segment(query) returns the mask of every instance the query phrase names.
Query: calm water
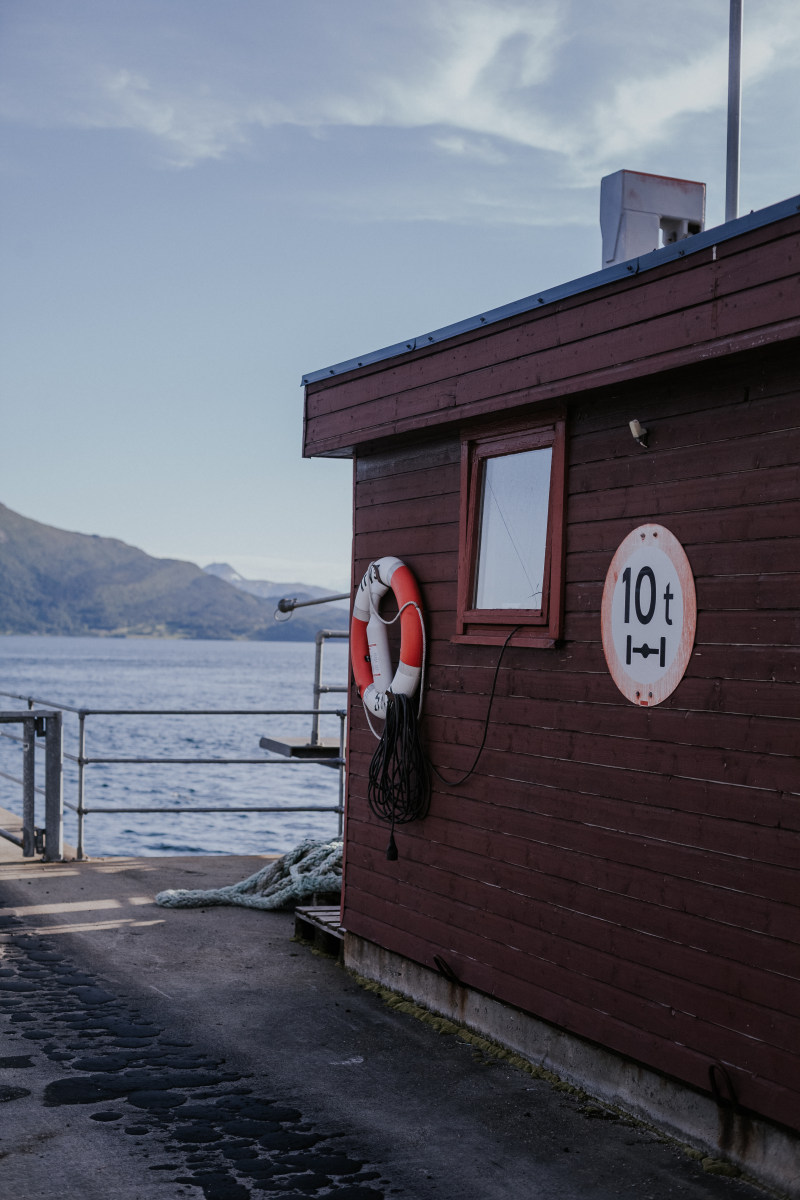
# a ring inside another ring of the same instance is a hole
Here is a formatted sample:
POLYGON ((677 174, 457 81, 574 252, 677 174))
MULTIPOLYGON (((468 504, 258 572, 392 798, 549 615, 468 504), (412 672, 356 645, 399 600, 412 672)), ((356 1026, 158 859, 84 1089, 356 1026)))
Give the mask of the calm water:
MULTIPOLYGON (((0 690, 85 708, 297 709, 313 707, 314 644, 9 636, 0 638, 0 690)), ((338 829, 336 813, 188 813, 193 805, 335 805, 338 800, 338 771, 326 766, 119 765, 93 764, 85 770, 85 802, 88 807, 162 804, 188 811, 175 814, 89 814, 85 821, 85 852, 90 855, 139 855, 284 852, 306 837, 333 837, 338 829)), ((87 756, 270 757, 257 745, 262 735, 309 736, 311 716, 247 717, 87 717, 87 756)), ((326 642, 323 683, 334 685, 347 682, 347 642, 326 642)), ((21 753, 18 745, 0 737, 0 769, 21 777, 21 753)), ((21 787, 0 777, 0 806, 21 813, 21 787)), ((63 797, 72 804, 77 803, 76 768, 66 761, 63 797)), ((65 751, 77 754, 77 717, 65 713, 65 751)), ((65 839, 75 845, 77 829, 75 815, 65 808, 65 839)), ((338 718, 322 718, 321 735, 338 737, 338 718)), ((336 693, 322 699, 321 708, 343 707, 345 696, 336 693)), ((24 704, 0 696, 0 709, 25 708, 24 704)), ((44 753, 37 758, 37 784, 44 786, 44 753)), ((44 824, 44 799, 37 797, 37 824, 44 824)))

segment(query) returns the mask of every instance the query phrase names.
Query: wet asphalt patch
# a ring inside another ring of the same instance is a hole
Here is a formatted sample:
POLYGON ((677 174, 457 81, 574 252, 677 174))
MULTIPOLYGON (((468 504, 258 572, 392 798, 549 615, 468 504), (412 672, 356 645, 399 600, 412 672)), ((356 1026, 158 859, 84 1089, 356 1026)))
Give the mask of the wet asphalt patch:
MULTIPOLYGON (((1 920, 5 935, 0 962, 0 1013, 9 1034, 29 1043, 31 1053, 0 1057, 0 1070, 33 1067, 33 1054, 42 1054, 66 1073, 45 1086, 43 1104, 84 1108, 87 1118, 134 1138, 144 1157, 152 1154, 161 1160, 148 1165, 155 1186, 169 1183, 201 1189, 206 1200, 245 1200, 275 1197, 284 1200, 383 1200, 387 1186, 377 1171, 338 1149, 335 1138, 304 1120, 301 1109, 260 1091, 260 1087, 187 1041, 177 1040, 114 993, 109 986, 80 970, 41 936, 20 934, 18 920, 1 920)), ((31 1095, 28 1088, 5 1086, 0 1073, 0 1103, 31 1095)))

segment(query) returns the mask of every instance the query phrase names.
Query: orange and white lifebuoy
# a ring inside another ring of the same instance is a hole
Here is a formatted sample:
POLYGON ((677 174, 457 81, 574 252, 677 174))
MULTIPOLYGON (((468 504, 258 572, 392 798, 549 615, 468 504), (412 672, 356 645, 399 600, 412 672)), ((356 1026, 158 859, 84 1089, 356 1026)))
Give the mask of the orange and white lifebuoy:
POLYGON ((385 717, 388 693, 413 696, 419 686, 423 667, 425 637, 421 595, 416 581, 410 569, 396 557, 387 556, 372 562, 363 577, 357 591, 352 615, 350 641, 353 672, 358 690, 367 712, 381 718, 385 717), (397 617, 385 622, 379 613, 380 602, 391 587, 396 599, 401 626, 400 659, 396 671, 392 672, 387 628, 397 617))

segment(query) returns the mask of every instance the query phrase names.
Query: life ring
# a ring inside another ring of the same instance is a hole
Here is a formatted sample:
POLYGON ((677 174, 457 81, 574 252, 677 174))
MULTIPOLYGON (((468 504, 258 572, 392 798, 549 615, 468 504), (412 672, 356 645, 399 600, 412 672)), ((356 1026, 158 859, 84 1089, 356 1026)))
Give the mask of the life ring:
POLYGON ((416 581, 410 569, 399 558, 388 556, 372 562, 362 578, 356 594, 351 623, 350 645, 353 671, 358 691, 367 713, 385 719, 388 693, 413 696, 420 684, 424 654, 424 627, 421 595, 416 581), (387 628, 398 617, 386 622, 379 614, 379 604, 391 587, 396 599, 401 626, 400 661, 393 675, 387 628))

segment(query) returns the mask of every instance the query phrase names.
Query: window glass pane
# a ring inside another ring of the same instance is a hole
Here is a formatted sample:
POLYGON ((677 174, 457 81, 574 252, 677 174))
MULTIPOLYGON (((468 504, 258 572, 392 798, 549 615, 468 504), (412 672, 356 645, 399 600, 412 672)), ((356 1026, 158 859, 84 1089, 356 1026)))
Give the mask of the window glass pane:
POLYGON ((483 466, 478 559, 475 581, 474 607, 480 609, 542 609, 542 601, 547 533, 552 447, 485 459, 483 466))

